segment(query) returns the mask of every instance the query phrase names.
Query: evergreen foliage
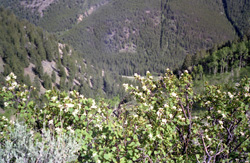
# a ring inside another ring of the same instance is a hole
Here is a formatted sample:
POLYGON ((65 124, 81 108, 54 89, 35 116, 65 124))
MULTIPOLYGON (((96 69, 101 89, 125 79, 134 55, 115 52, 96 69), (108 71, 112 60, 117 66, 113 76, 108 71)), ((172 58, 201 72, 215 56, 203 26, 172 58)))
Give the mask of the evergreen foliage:
POLYGON ((1 57, 4 62, 4 72, 0 75, 2 78, 11 72, 14 72, 17 76, 18 81, 30 86, 33 82, 37 88, 37 92, 45 90, 39 87, 41 86, 46 89, 51 89, 53 84, 56 88, 67 91, 74 89, 80 90, 82 86, 88 87, 84 94, 94 97, 96 91, 99 90, 100 96, 109 98, 118 94, 122 94, 123 90, 116 91, 122 83, 122 79, 117 77, 118 74, 106 72, 104 73, 115 80, 109 80, 108 84, 115 88, 106 89, 103 80, 104 76, 101 75, 101 71, 98 67, 94 67, 88 63, 82 63, 83 59, 71 46, 59 43, 55 37, 42 29, 31 24, 26 21, 17 19, 13 13, 5 9, 1 8, 0 13, 1 20, 0 29, 1 30, 0 41, 1 57), (37 77, 30 77, 29 74, 24 75, 24 68, 28 68, 32 64, 34 64, 33 71, 37 77), (52 65, 55 61, 56 65, 52 72, 48 72, 47 67, 43 64, 48 62, 52 65), (62 79, 56 80, 57 77, 62 79), (89 82, 91 76, 91 84, 89 82), (108 93, 104 93, 107 89, 108 93), (117 82, 117 85, 113 84, 117 82))

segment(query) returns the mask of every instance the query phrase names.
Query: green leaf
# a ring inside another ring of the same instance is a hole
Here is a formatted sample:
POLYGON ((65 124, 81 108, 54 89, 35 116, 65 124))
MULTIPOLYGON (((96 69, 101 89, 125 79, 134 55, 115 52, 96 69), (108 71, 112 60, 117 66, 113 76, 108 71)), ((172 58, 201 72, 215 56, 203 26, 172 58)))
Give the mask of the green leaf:
POLYGON ((110 160, 112 157, 112 153, 107 153, 109 154, 104 154, 104 158, 107 160, 110 160))

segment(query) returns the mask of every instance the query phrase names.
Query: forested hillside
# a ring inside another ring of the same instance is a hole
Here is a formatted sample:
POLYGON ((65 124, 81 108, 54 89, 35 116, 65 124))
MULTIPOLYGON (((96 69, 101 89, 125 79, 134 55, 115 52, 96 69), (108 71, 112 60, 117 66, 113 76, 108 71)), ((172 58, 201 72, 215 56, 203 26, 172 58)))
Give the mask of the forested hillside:
MULTIPOLYGON (((108 71, 117 72, 122 75, 131 75, 136 72, 142 74, 149 70, 153 72, 164 72, 165 68, 169 67, 173 69, 181 66, 186 55, 195 53, 197 50, 210 48, 215 44, 222 43, 226 41, 235 39, 237 35, 234 28, 228 18, 227 14, 229 10, 225 10, 225 6, 222 1, 206 0, 192 0, 188 1, 182 0, 130 0, 126 1, 118 0, 97 0, 93 1, 83 0, 72 0, 68 1, 54 1, 39 14, 39 7, 31 9, 30 5, 36 1, 25 2, 21 6, 28 10, 32 9, 32 11, 37 17, 26 15, 30 21, 42 27, 50 32, 55 32, 58 37, 70 44, 85 57, 85 59, 96 65, 101 69, 108 71)), ((4 0, 3 5, 13 9, 18 8, 13 4, 4 0)), ((21 17, 25 17, 23 13, 19 13, 21 17)))
POLYGON ((222 45, 213 47, 212 49, 199 51, 194 55, 187 55, 184 61, 182 68, 183 70, 188 69, 192 74, 192 76, 195 80, 195 84, 196 90, 201 91, 204 86, 205 81, 211 84, 226 84, 226 87, 230 87, 234 85, 234 83, 239 82, 242 78, 246 77, 250 77, 250 41, 249 37, 243 37, 242 39, 236 40, 232 42, 228 42, 222 45))
POLYGON ((105 72, 100 70, 89 63, 68 45, 58 41, 54 36, 48 33, 41 28, 31 24, 25 20, 21 21, 15 17, 15 16, 11 11, 0 8, 0 16, 1 20, 0 29, 1 33, 0 38, 0 72, 1 82, 3 78, 11 72, 17 74, 18 81, 24 83, 29 86, 32 85, 36 87, 39 93, 43 93, 47 89, 52 89, 53 87, 62 91, 77 90, 86 96, 97 97, 110 97, 118 94, 122 94, 120 87, 122 78, 114 73, 105 72), (111 77, 114 80, 110 80, 111 77))
POLYGON ((177 1, 167 1, 138 0, 134 1, 112 1, 108 4, 104 6, 73 28, 59 37, 71 44, 95 62, 102 64, 104 68, 113 71, 117 71, 121 74, 126 75, 130 75, 136 72, 143 74, 148 70, 155 72, 163 72, 166 67, 176 68, 181 65, 186 54, 195 52, 196 50, 211 47, 215 43, 220 43, 225 41, 234 39, 236 36, 233 27, 227 19, 225 15, 222 2, 206 1, 195 1, 189 2, 181 0, 177 1))
POLYGON ((250 16, 250 1, 246 0, 223 0, 224 6, 229 20, 232 23, 239 35, 243 36, 244 35, 250 35, 250 28, 249 30, 250 22, 249 18, 250 16))

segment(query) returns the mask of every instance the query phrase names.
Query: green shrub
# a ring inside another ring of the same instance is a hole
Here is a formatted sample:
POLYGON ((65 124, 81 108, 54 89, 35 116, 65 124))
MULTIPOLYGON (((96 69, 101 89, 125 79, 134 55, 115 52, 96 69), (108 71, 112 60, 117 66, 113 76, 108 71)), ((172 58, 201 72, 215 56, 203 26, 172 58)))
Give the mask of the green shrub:
MULTIPOLYGON (((204 94, 195 94, 193 91, 191 74, 190 76, 186 70, 178 79, 169 69, 166 74, 158 80, 154 80, 151 74, 148 71, 145 78, 135 74, 135 78, 140 82, 141 87, 124 84, 125 89, 129 90, 132 96, 136 99, 136 103, 132 106, 121 105, 117 108, 113 110, 102 100, 97 103, 92 99, 88 99, 73 90, 70 94, 58 92, 54 90, 45 92, 45 96, 49 101, 41 108, 37 108, 34 102, 25 99, 25 104, 19 101, 30 96, 21 92, 27 92, 24 87, 17 84, 12 85, 15 82, 13 74, 6 78, 7 87, 1 90, 0 95, 7 99, 5 107, 13 107, 15 106, 28 127, 26 130, 38 131, 44 128, 50 131, 50 135, 59 136, 72 133, 76 136, 71 138, 81 144, 81 148, 78 152, 78 161, 83 162, 208 162, 234 162, 238 161, 243 162, 250 159, 249 136, 250 136, 249 123, 249 109, 250 95, 249 91, 250 83, 249 79, 245 78, 227 92, 223 91, 220 86, 206 85, 204 94), (203 114, 195 117, 192 112, 195 106, 199 106, 203 110, 203 114), (20 99, 16 101, 12 99, 20 99)), ((3 138, 7 143, 9 139, 5 125, 1 123, 1 127, 3 131, 3 138)), ((34 142, 44 144, 48 143, 47 139, 42 139, 38 137, 34 137, 34 142)), ((20 145, 27 154, 28 148, 22 146, 23 138, 20 145)), ((67 158, 71 158, 71 154, 78 151, 76 150, 68 153, 67 158)), ((53 146, 54 152, 62 148, 53 146)), ((28 145, 30 140, 26 140, 27 143, 23 143, 28 145)), ((58 156, 57 152, 52 157, 58 156)))

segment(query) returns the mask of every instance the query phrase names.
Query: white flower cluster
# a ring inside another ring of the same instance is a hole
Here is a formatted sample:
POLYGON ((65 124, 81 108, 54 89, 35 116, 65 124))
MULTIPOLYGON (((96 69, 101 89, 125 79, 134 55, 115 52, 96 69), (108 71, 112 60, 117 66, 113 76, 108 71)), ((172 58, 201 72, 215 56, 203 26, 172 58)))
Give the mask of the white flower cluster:
POLYGON ((238 87, 241 85, 239 83, 235 83, 235 86, 238 87))
POLYGON ((67 112, 69 111, 69 108, 73 108, 74 106, 74 104, 68 103, 67 104, 66 102, 64 111, 67 112))
POLYGON ((97 109, 96 103, 94 99, 91 107, 93 109, 97 109))
POLYGON ((162 116, 163 112, 163 108, 159 108, 159 111, 158 109, 157 114, 158 118, 160 118, 162 116))
POLYGON ((70 133, 74 133, 74 131, 71 126, 68 126, 67 129, 68 131, 69 129, 70 133))
POLYGON ((235 95, 231 94, 231 92, 228 92, 228 95, 232 100, 234 96, 235 95))
POLYGON ((123 86, 125 89, 125 91, 127 91, 129 86, 127 85, 129 84, 123 84, 123 86))
POLYGON ((8 107, 9 105, 9 103, 8 102, 4 102, 4 107, 8 107))
POLYGON ((177 94, 174 92, 173 91, 170 95, 173 97, 177 97, 177 94))
POLYGON ((76 117, 78 115, 79 111, 80 110, 76 109, 72 112, 72 115, 76 117))
POLYGON ((167 122, 167 120, 166 119, 162 119, 161 125, 165 125, 167 122))
POLYGON ((246 86, 244 87, 245 91, 249 92, 249 86, 246 86))

